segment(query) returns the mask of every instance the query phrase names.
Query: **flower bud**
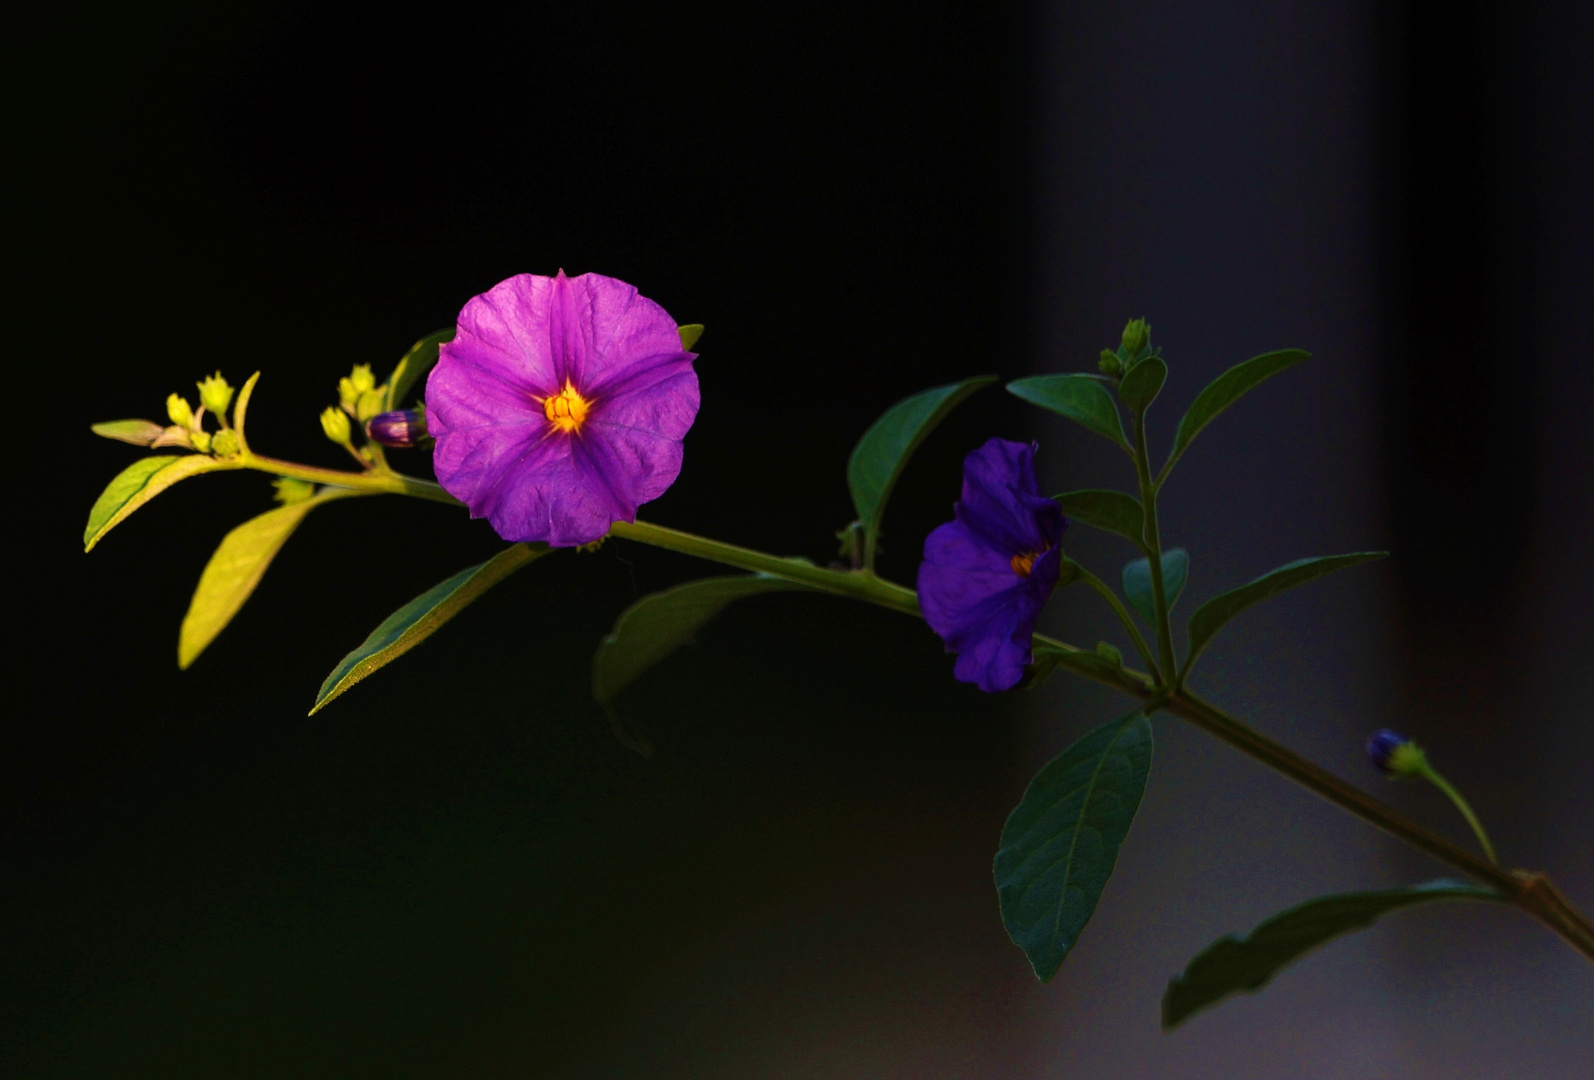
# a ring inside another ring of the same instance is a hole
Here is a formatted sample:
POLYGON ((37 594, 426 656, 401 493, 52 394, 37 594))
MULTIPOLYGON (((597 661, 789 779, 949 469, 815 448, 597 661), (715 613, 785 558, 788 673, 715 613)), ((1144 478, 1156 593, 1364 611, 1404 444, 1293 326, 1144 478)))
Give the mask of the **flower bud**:
POLYGON ((1425 755, 1417 745, 1405 736, 1390 729, 1381 729, 1367 739, 1365 747, 1369 759, 1381 770, 1393 776, 1410 776, 1419 774, 1425 763, 1425 755))
POLYGON ((279 477, 273 482, 276 489, 274 498, 279 502, 285 505, 291 505, 303 502, 311 498, 315 490, 315 485, 307 481, 289 477, 279 477))
POLYGON ((1144 319, 1132 319, 1126 326, 1121 337, 1121 351, 1126 362, 1132 364, 1142 351, 1150 345, 1150 326, 1144 319))
POLYGON ((351 436, 351 425, 347 415, 335 407, 328 407, 320 415, 321 425, 326 436, 329 440, 341 446, 349 446, 351 436))
POLYGON ((368 420, 365 430, 369 438, 385 446, 402 448, 415 446, 428 436, 424 413, 416 410, 398 410, 381 413, 368 420))
POLYGON ((218 456, 227 457, 236 455, 240 449, 238 438, 232 430, 224 429, 211 436, 210 447, 212 453, 218 456))
POLYGON ((225 422, 226 412, 233 398, 234 390, 218 372, 197 384, 199 390, 201 403, 221 421, 225 422))
POLYGON ((360 396, 355 407, 355 417, 363 423, 382 412, 385 404, 385 390, 380 388, 365 391, 360 396))
POLYGON ((202 453, 208 453, 210 449, 212 438, 210 434, 201 429, 197 429, 189 432, 189 440, 194 449, 202 453))
POLYGON ((1123 363, 1114 351, 1104 348, 1100 353, 1099 368, 1104 374, 1115 377, 1121 376, 1123 372, 1123 363))
POLYGON ((355 415, 362 397, 375 389, 376 383, 369 364, 354 365, 350 376, 340 378, 338 385, 340 404, 343 409, 351 415, 355 415))
POLYGON ((173 392, 167 399, 167 414, 173 424, 185 428, 192 428, 194 424, 194 418, 191 406, 186 399, 173 392))

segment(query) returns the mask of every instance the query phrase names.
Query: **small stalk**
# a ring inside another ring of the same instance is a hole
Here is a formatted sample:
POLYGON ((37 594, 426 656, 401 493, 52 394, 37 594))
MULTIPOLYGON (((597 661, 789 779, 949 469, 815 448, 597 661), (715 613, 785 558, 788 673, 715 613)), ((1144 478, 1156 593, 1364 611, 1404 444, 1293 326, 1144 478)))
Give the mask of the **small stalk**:
POLYGON ((1131 638, 1132 642, 1150 671, 1155 681, 1159 683, 1163 681, 1150 649, 1133 618, 1111 587, 1087 569, 1071 559, 1067 561, 1083 582, 1093 589, 1107 601, 1131 638))
MULTIPOLYGON (((1178 668, 1175 656, 1161 560, 1162 555, 1156 505, 1158 490, 1150 476, 1148 447, 1143 413, 1135 415, 1135 447, 1134 460, 1144 517, 1144 544, 1147 549, 1161 667, 1170 686, 1177 687, 1178 668)), ((1158 683, 1164 681, 1159 672, 1158 683)))
POLYGON ((1498 860, 1493 846, 1481 822, 1460 792, 1432 767, 1425 755, 1420 758, 1414 775, 1426 780, 1441 791, 1453 804, 1472 830, 1480 845, 1492 863, 1498 864, 1498 860))

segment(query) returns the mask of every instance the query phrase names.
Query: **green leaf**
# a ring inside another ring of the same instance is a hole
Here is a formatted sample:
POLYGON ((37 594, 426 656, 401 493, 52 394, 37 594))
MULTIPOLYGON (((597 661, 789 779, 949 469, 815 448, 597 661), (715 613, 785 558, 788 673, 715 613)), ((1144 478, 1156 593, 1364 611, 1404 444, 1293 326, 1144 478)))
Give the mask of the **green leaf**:
POLYGON ((164 426, 142 419, 131 419, 98 423, 91 425, 92 432, 99 436, 139 446, 148 446, 164 432, 164 426))
POLYGON ((705 328, 703 324, 687 324, 678 326, 682 349, 690 351, 702 334, 705 328))
POLYGON ((387 382, 387 392, 382 411, 389 411, 402 407, 411 389, 428 373, 439 359, 439 346, 452 340, 456 331, 454 326, 431 333, 415 342, 398 363, 387 382))
POLYGON ((1129 446, 1124 434, 1120 415, 1103 379, 1083 374, 1061 374, 1030 377, 1007 384, 1008 391, 1021 399, 1064 416, 1112 441, 1128 452, 1129 446))
POLYGON ((1089 678, 1113 680, 1122 677, 1122 655, 1113 656, 1102 653, 1047 645, 1036 645, 1033 650, 1033 657, 1030 672, 1030 685, 1035 685, 1047 678, 1056 668, 1061 667, 1089 678))
POLYGON ((1150 356, 1133 365, 1124 376, 1119 387, 1119 396, 1135 413, 1143 413, 1155 399, 1162 389, 1168 374, 1166 363, 1158 356, 1150 356))
POLYGON ((266 512, 233 529, 223 539, 203 571, 180 629, 178 652, 179 667, 186 670, 230 622, 255 589, 276 554, 305 517, 316 506, 329 501, 361 494, 347 489, 331 489, 312 498, 266 512))
MULTIPOLYGON (((1129 602, 1151 625, 1157 624, 1148 557, 1127 563, 1122 572, 1122 588, 1129 602)), ((1186 584, 1189 561, 1188 553, 1184 549, 1174 548, 1163 553, 1161 559, 1165 596, 1169 611, 1172 611, 1186 584)))
POLYGON ((1386 556, 1387 552, 1374 551, 1302 559, 1286 564, 1246 584, 1212 599, 1196 610, 1188 625, 1188 654, 1185 664, 1186 672, 1220 628, 1247 607, 1283 591, 1310 582, 1333 572, 1386 556))
POLYGON ((603 639, 594 656, 592 670, 592 695, 609 715, 617 736, 629 747, 645 755, 651 751, 645 738, 623 727, 614 706, 615 699, 629 685, 671 653, 691 641, 698 630, 736 600, 761 593, 804 590, 805 586, 764 574, 702 578, 645 596, 622 612, 610 634, 603 639))
POLYGON ((1245 936, 1226 935, 1195 957, 1181 974, 1170 980, 1162 1002, 1162 1027, 1169 1031, 1196 1013, 1214 1005, 1230 994, 1258 992, 1284 967, 1337 936, 1372 925, 1381 915, 1407 906, 1441 900, 1504 901, 1494 890, 1442 879, 1411 887, 1325 896, 1307 902, 1266 920, 1245 936))
POLYGON ((1100 727, 1071 746, 1038 773, 1004 827, 994 869, 1003 920, 1011 939, 1025 952, 1037 976, 1046 982, 1055 974, 1093 913, 1142 797, 1152 757, 1152 729, 1146 717, 1138 712, 1100 727))
POLYGON ((873 568, 879 536, 879 525, 892 490, 911 455, 935 427, 964 399, 996 380, 996 376, 981 376, 924 391, 899 402, 888 410, 867 430, 854 448, 848 464, 848 481, 857 514, 865 529, 865 568, 873 568))
POLYGON ((240 467, 238 459, 220 460, 204 455, 194 454, 146 457, 132 464, 112 480, 93 505, 84 534, 85 551, 89 551, 113 528, 144 504, 180 480, 206 472, 240 467))
POLYGON ((325 680, 310 711, 311 716, 354 685, 423 642, 464 608, 515 571, 549 552, 547 545, 520 543, 507 548, 487 562, 463 570, 412 600, 381 623, 357 649, 348 654, 325 680))
POLYGON ((239 392, 233 411, 233 423, 241 449, 247 452, 248 446, 245 430, 248 409, 255 388, 260 378, 260 372, 256 370, 245 382, 239 392))
POLYGON ((1311 354, 1296 348, 1263 354, 1232 367, 1202 390, 1180 421, 1169 460, 1163 471, 1167 472, 1204 428, 1223 411, 1250 390, 1272 376, 1309 358, 1311 354))
POLYGON ((1124 536, 1143 550, 1144 519, 1142 506, 1138 500, 1125 493, 1110 490, 1088 489, 1061 494, 1055 497, 1069 519, 1124 536))

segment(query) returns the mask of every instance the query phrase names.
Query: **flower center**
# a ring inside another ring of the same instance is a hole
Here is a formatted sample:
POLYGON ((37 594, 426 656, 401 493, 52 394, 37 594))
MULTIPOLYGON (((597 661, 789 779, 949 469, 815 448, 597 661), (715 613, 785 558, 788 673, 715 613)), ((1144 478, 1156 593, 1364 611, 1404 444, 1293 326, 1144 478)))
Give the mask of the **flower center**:
POLYGON ((1038 554, 1033 551, 1012 556, 1010 564, 1015 573, 1022 577, 1029 577, 1038 554))
POLYGON ((573 433, 578 432, 591 407, 591 403, 576 390, 568 380, 560 393, 541 399, 545 415, 554 428, 563 433, 573 433))

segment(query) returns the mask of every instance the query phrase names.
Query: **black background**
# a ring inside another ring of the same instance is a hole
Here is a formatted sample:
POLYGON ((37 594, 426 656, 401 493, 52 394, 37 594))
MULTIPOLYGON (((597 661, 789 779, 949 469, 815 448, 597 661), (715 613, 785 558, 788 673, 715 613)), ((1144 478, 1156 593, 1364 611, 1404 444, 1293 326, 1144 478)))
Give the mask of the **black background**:
MULTIPOLYGON (((166 394, 219 367, 236 385, 258 368, 251 442, 281 457, 338 465, 314 418, 354 362, 387 369, 414 338, 450 323, 463 301, 514 272, 597 271, 635 283, 681 322, 702 322, 702 405, 680 481, 645 517, 755 547, 825 560, 850 513, 843 468, 855 435, 904 393, 974 373, 1078 367, 1091 357, 1036 355, 1034 10, 1028 5, 589 5, 528 3, 412 9, 294 4, 121 10, 65 5, 34 16, 9 47, 12 373, 11 567, 12 693, 4 734, 1 1055, 19 1075, 741 1075, 776 1075, 787 1041, 847 1036, 858 1047, 808 1061, 816 1075, 910 1069, 943 1024, 999 1044, 1011 1022, 1002 1006, 1029 977, 1001 931, 987 877, 995 835, 1027 777, 1014 765, 1029 728, 1017 695, 991 700, 949 680, 950 663, 922 624, 807 597, 771 597, 732 612, 627 696, 627 710, 659 744, 651 762, 619 749, 587 693, 589 653, 626 602, 706 567, 622 543, 533 565, 416 652, 311 719, 304 714, 323 675, 394 607, 500 545, 487 528, 429 504, 362 499, 317 511, 279 557, 254 600, 188 673, 175 670, 175 633, 203 561, 227 528, 271 505, 264 477, 207 476, 166 493, 84 557, 78 536, 88 505, 133 451, 88 435, 90 421, 161 413, 166 394), (751 997, 764 1026, 748 1031, 730 1003, 751 997), (773 925, 728 946, 725 927, 773 925)), ((1487 656, 1536 569, 1522 522, 1542 485, 1568 480, 1538 455, 1545 340, 1526 295, 1529 158, 1559 115, 1498 72, 1503 6, 1411 4, 1375 17, 1382 463, 1390 537, 1401 558, 1390 609, 1416 640, 1397 672, 1406 700, 1442 700, 1463 715, 1479 770, 1504 742, 1538 737, 1494 723, 1459 669, 1487 656)), ((967 405, 921 453, 893 502, 881 568, 910 581, 920 540, 956 497, 958 460, 991 432, 1026 437, 1035 421, 994 391, 967 405)), ((1088 337, 1107 346, 1131 311, 1095 311, 1088 337)))

